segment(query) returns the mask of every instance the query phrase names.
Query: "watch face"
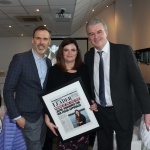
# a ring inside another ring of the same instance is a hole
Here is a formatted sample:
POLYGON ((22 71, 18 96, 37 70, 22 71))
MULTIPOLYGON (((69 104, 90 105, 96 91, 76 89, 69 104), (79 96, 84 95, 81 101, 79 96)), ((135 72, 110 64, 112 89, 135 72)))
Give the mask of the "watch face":
POLYGON ((2 121, 0 117, 0 135, 2 132, 2 121))

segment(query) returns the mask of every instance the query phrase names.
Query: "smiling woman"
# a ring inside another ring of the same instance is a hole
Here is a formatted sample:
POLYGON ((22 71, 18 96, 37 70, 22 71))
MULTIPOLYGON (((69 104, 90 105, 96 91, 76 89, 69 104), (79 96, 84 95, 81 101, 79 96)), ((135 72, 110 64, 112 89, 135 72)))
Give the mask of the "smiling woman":
MULTIPOLYGON (((79 77, 81 77, 81 78, 90 97, 91 97, 91 90, 89 81, 89 77, 87 68, 82 61, 81 56, 80 49, 78 44, 76 40, 72 38, 65 38, 61 43, 58 49, 56 56, 57 62, 54 66, 49 68, 49 71, 47 83, 47 91, 51 90, 79 77)), ((62 141, 61 137, 57 134, 57 130, 59 126, 59 124, 55 125, 53 121, 52 117, 49 113, 49 112, 46 107, 45 110, 45 120, 46 124, 51 132, 48 132, 57 136, 58 136, 58 144, 59 150, 64 150, 64 146, 65 148, 65 150, 69 149, 73 150, 74 149, 79 150, 83 149, 87 150, 88 149, 89 137, 90 136, 82 134, 77 137, 72 137, 74 138, 69 139, 69 141, 62 141)), ((68 99, 62 99, 61 102, 62 104, 62 101, 69 101, 70 99, 70 97, 66 98, 68 99)), ((52 105, 54 105, 59 107, 60 103, 56 103, 52 105)), ((73 108, 72 111, 74 112, 73 108)))
MULTIPOLYGON (((47 57, 48 55, 53 63, 53 59, 56 64, 56 51, 57 51, 60 44, 64 38, 52 38, 51 41, 52 41, 50 46, 47 48, 51 49, 51 51, 47 51, 47 53, 46 51, 47 57), (54 52, 53 49, 52 51, 53 47, 57 47, 57 48, 54 52)), ((74 38, 77 42, 79 46, 79 48, 81 49, 81 53, 82 61, 84 59, 84 55, 88 50, 88 38, 74 38)), ((54 63, 53 64, 54 66, 54 63)))

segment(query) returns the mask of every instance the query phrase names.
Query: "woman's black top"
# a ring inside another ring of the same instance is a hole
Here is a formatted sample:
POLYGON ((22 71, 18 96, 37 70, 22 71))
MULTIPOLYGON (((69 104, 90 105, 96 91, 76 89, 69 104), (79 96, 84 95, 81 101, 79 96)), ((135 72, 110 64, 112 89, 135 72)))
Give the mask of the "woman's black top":
MULTIPOLYGON (((86 90, 90 98, 92 99, 92 98, 91 94, 92 95, 91 91, 89 75, 88 70, 86 66, 87 65, 83 65, 77 70, 78 71, 74 73, 64 72, 56 65, 49 68, 48 78, 47 82, 46 91, 49 91, 62 85, 78 77, 81 77, 82 80, 86 90)), ((51 122, 55 123, 54 122, 47 108, 45 106, 44 112, 45 110, 45 112, 49 117, 51 121, 51 122)), ((88 102, 91 103, 91 101, 88 102)))

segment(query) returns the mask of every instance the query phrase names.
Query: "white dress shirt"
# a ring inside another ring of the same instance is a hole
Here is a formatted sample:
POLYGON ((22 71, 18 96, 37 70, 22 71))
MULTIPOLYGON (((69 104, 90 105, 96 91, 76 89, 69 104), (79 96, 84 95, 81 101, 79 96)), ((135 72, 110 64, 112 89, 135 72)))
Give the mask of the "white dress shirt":
MULTIPOLYGON (((104 77, 105 89, 105 93, 106 105, 107 103, 106 107, 111 106, 113 106, 111 97, 110 86, 110 45, 108 41, 107 42, 103 49, 102 48, 103 53, 102 53, 104 68, 104 77)), ((94 72, 93 76, 94 80, 94 91, 96 96, 95 99, 98 104, 100 104, 99 95, 99 67, 100 57, 98 53, 98 51, 95 47, 94 63, 94 72)))

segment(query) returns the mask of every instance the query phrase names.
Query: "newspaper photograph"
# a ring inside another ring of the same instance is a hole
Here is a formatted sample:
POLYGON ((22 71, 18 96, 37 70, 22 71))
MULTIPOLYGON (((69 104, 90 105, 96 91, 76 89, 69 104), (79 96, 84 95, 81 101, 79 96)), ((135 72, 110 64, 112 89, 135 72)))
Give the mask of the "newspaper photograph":
POLYGON ((50 93, 43 96, 42 97, 56 125, 57 127, 58 125, 58 129, 63 140, 65 140, 83 133, 98 127, 99 126, 94 114, 89 108, 90 108, 90 104, 89 103, 82 87, 80 83, 80 81, 76 81, 62 88, 50 93))

